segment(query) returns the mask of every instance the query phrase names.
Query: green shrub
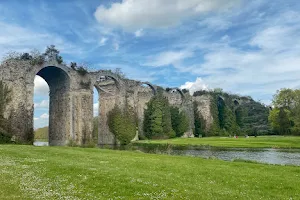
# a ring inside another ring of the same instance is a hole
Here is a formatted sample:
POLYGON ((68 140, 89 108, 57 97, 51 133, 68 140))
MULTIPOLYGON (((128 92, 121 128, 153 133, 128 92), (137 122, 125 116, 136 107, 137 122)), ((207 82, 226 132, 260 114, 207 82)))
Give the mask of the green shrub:
POLYGON ((11 138, 11 136, 10 136, 5 133, 1 131, 0 134, 0 144, 3 144, 12 143, 11 138))
POLYGON ((110 131, 115 135, 119 142, 123 145, 129 144, 134 137, 136 133, 136 118, 132 108, 126 105, 126 107, 123 112, 117 105, 116 107, 108 113, 108 123, 110 131))

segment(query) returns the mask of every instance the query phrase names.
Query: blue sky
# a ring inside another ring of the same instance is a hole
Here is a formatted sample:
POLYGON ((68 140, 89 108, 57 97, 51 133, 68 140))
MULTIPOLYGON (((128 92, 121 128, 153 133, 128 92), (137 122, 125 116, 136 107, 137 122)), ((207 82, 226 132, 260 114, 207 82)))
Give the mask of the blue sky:
MULTIPOLYGON (((80 1, 66 0, 38 1, 0 0, 0 57, 4 56, 7 51, 14 51, 25 52, 34 48, 43 51, 47 45, 54 44, 61 52, 66 62, 88 63, 93 69, 108 69, 121 68, 129 78, 152 82, 167 87, 187 87, 192 91, 201 89, 222 87, 225 91, 251 96, 255 99, 269 104, 275 91, 283 87, 300 88, 300 2, 296 0, 226 0, 127 0, 119 1, 115 0, 105 1, 96 0, 80 1)), ((42 80, 36 80, 35 107, 35 127, 43 126, 47 121, 47 87, 42 80)))

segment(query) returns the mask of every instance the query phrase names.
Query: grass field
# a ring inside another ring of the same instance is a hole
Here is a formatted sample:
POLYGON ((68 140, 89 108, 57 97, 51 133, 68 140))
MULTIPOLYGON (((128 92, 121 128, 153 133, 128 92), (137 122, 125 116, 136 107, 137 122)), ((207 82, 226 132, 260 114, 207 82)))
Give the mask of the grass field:
POLYGON ((136 152, 68 147, 40 147, 16 145, 0 145, 0 199, 110 199, 237 199, 300 199, 299 187, 300 181, 300 167, 266 165, 262 164, 239 162, 227 162, 219 160, 208 160, 200 158, 147 154, 136 152))
POLYGON ((300 148, 300 137, 290 136, 282 137, 284 136, 261 136, 257 137, 252 137, 248 138, 242 137, 237 138, 217 137, 194 138, 179 138, 163 140, 141 140, 136 143, 157 144, 165 144, 180 145, 184 146, 188 145, 195 146, 202 146, 221 147, 228 148, 226 147, 239 148, 300 148))

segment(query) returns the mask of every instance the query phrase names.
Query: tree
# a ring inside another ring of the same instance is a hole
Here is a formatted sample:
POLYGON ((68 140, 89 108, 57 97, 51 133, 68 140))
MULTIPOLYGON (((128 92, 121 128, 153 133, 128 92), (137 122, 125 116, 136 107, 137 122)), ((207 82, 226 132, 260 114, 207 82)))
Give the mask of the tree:
POLYGON ((175 137, 175 133, 172 127, 171 115, 169 103, 167 99, 163 96, 163 90, 159 88, 157 95, 154 96, 147 104, 147 108, 144 113, 144 127, 143 127, 145 135, 148 139, 155 139, 166 138, 175 137))
POLYGON ((244 123, 244 121, 243 121, 245 113, 241 105, 240 107, 239 107, 235 110, 236 122, 239 127, 243 127, 244 123))
POLYGON ((116 68, 114 72, 119 78, 124 79, 126 78, 125 74, 122 72, 121 68, 116 68))
POLYGON ((295 100, 295 93, 292 89, 282 88, 284 89, 277 90, 277 92, 273 97, 273 105, 276 107, 282 107, 291 109, 294 104, 295 100))
POLYGON ((171 115, 172 127, 176 134, 176 137, 180 137, 188 130, 189 126, 189 120, 187 114, 183 111, 181 111, 180 113, 179 108, 175 107, 171 107, 170 109, 171 115))
POLYGON ((177 137, 179 137, 183 136, 186 131, 188 131, 189 127, 189 119, 187 114, 185 113, 187 112, 181 111, 179 114, 179 123, 178 128, 176 134, 177 137))
POLYGON ((288 109, 282 108, 274 108, 271 112, 270 110, 269 118, 268 118, 270 123, 273 130, 276 134, 286 134, 290 132, 291 125, 290 120, 290 112, 288 109))
POLYGON ((278 134, 299 134, 300 132, 300 90, 296 89, 297 90, 287 89, 289 88, 284 88, 277 91, 273 98, 273 102, 274 108, 270 113, 269 117, 269 121, 274 131, 278 134))
POLYGON ((47 46, 46 50, 44 54, 44 55, 46 58, 46 59, 50 60, 55 59, 59 64, 63 63, 63 59, 62 56, 59 55, 60 51, 59 53, 59 50, 56 49, 55 45, 49 45, 51 46, 47 46))
POLYGON ((124 145, 129 144, 134 137, 136 133, 136 118, 132 108, 130 107, 129 107, 126 103, 125 108, 123 112, 118 106, 115 106, 113 110, 111 110, 108 114, 108 123, 110 131, 114 134, 121 144, 124 145))
POLYGON ((200 113, 199 113, 196 102, 195 101, 193 105, 194 109, 194 124, 195 128, 194 133, 195 137, 204 136, 202 137, 206 136, 205 131, 205 121, 200 113))

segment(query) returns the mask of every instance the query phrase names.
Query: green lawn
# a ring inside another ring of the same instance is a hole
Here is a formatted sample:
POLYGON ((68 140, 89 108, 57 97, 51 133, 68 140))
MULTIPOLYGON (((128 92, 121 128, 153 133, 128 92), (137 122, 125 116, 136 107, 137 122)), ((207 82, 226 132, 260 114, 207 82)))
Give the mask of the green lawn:
POLYGON ((299 187, 300 183, 300 167, 286 166, 279 166, 239 162, 229 162, 218 160, 208 160, 200 158, 147 154, 136 152, 68 147, 39 147, 20 145, 0 145, 0 199, 110 199, 237 199, 300 199, 299 187))
POLYGON ((300 137, 286 136, 288 137, 278 136, 260 136, 258 137, 249 137, 251 138, 240 137, 236 139, 235 138, 219 137, 192 138, 179 138, 163 140, 141 140, 136 143, 157 144, 169 144, 187 146, 185 145, 200 146, 225 147, 240 148, 300 148, 300 137))

